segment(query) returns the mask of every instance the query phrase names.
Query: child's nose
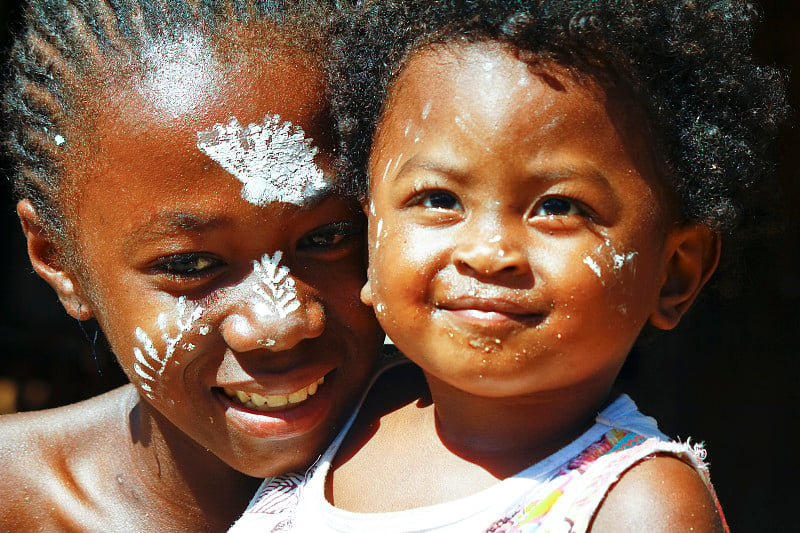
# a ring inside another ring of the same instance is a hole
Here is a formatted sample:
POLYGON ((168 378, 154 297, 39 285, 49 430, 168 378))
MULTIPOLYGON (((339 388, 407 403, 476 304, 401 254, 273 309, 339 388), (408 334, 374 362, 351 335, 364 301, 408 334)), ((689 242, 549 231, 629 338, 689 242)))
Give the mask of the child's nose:
POLYGON ((453 255, 453 261, 456 267, 463 271, 480 276, 495 276, 499 275, 522 276, 530 273, 530 266, 523 246, 513 234, 513 230, 507 229, 503 231, 481 232, 470 232, 457 243, 453 255))
POLYGON ((220 325, 221 334, 227 345, 235 352, 246 352, 256 350, 282 351, 290 349, 305 339, 315 338, 321 335, 326 325, 324 304, 311 296, 305 297, 298 295, 298 307, 287 313, 280 313, 272 309, 265 311, 258 301, 252 299, 244 298, 235 306, 220 325))

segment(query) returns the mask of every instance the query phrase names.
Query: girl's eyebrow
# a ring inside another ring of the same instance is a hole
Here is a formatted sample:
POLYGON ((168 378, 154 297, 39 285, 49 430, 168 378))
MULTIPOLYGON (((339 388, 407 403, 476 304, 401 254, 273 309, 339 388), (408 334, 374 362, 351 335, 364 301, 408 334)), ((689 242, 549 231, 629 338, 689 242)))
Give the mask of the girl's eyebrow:
POLYGON ((222 227, 231 223, 230 217, 206 216, 178 211, 165 211, 154 214, 146 221, 136 227, 125 237, 126 245, 140 244, 165 238, 181 232, 201 233, 222 227))

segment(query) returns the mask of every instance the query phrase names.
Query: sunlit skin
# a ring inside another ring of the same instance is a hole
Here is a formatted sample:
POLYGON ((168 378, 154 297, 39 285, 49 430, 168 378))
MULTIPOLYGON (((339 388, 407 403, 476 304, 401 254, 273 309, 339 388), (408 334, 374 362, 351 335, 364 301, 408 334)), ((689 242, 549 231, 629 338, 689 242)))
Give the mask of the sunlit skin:
MULTIPOLYGON (((369 282, 362 291, 363 300, 374 307, 384 329, 400 350, 423 369, 434 405, 413 402, 383 417, 375 436, 351 460, 345 450, 333 478, 331 495, 338 506, 356 511, 388 511, 438 503, 473 493, 546 457, 585 430, 608 398, 618 371, 645 323, 672 328, 716 264, 716 243, 710 231, 677 224, 673 199, 661 184, 642 123, 594 79, 552 63, 529 66, 513 50, 499 44, 433 46, 413 54, 390 89, 369 162, 369 282), (392 470, 424 455, 426 464, 406 467, 401 477, 384 475, 359 481, 366 469, 392 470), (711 251, 696 262, 684 260, 696 249, 711 251)), ((676 470, 699 483, 698 475, 680 464, 676 470)), ((701 504, 711 501, 700 484, 701 504)))
MULTIPOLYGON (((51 530, 74 528, 82 530, 193 531, 225 529, 243 509, 262 477, 307 467, 326 445, 371 372, 382 336, 372 311, 358 300, 365 279, 364 216, 358 203, 331 194, 300 206, 274 203, 259 207, 241 197, 242 183, 197 148, 197 133, 235 118, 242 124, 261 123, 266 115, 276 115, 302 129, 320 149, 316 161, 332 181, 329 126, 324 107, 324 77, 319 65, 303 53, 273 46, 268 53, 243 54, 230 64, 204 63, 202 91, 176 91, 192 101, 165 107, 164 92, 194 82, 175 68, 177 79, 166 79, 160 93, 135 74, 119 77, 94 93, 93 135, 67 137, 93 158, 75 158, 66 169, 73 185, 63 199, 75 261, 62 252, 61 242, 44 238, 31 204, 22 201, 19 208, 35 269, 56 289, 67 311, 81 319, 96 317, 120 363, 137 388, 129 386, 54 417, 74 421, 60 438, 78 440, 93 450, 90 460, 68 460, 69 474, 55 467, 54 477, 77 479, 75 486, 26 491, 39 505, 22 505, 19 510, 60 502, 54 516, 39 521, 51 530), (293 280, 299 307, 284 317, 255 310, 253 262, 276 253, 293 280), (144 345, 134 332, 143 331, 160 354, 166 352, 162 334, 176 335, 180 304, 204 311, 184 336, 154 382, 150 384, 134 371, 135 349, 144 345), (261 396, 289 394, 318 381, 324 378, 316 393, 296 405, 261 412, 223 394, 223 387, 261 396), (62 502, 80 501, 85 492, 92 493, 92 505, 76 507, 62 502)), ((53 425, 52 419, 27 419, 28 427, 53 425)), ((266 43, 253 41, 247 50, 263 50, 266 43)), ((30 484, 22 472, 19 484, 30 484)))

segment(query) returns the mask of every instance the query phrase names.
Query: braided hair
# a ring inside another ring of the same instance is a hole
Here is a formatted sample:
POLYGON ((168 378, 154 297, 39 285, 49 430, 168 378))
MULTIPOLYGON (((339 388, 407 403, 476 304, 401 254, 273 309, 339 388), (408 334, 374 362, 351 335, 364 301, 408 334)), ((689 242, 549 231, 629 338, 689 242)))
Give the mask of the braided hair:
POLYGON ((666 182, 675 191, 684 221, 702 223, 726 233, 726 248, 731 248, 731 237, 741 238, 763 227, 766 218, 778 211, 771 144, 789 113, 785 90, 785 77, 779 70, 755 64, 750 43, 757 13, 750 1, 738 0, 369 0, 349 17, 341 21, 335 33, 331 71, 332 104, 341 136, 341 171, 358 194, 366 194, 366 168, 373 139, 390 87, 414 52, 439 43, 496 41, 511 45, 533 61, 553 60, 589 75, 607 75, 617 85, 631 93, 648 117, 666 182))
POLYGON ((70 180, 65 179, 65 162, 77 156, 78 138, 92 132, 86 116, 91 114, 91 87, 119 76, 112 65, 122 62, 134 63, 156 43, 178 43, 190 33, 210 40, 223 38, 237 28, 280 26, 280 32, 294 46, 305 48, 321 56, 324 49, 324 26, 338 2, 321 0, 292 1, 274 0, 30 0, 25 10, 23 27, 12 47, 2 101, 5 128, 4 147, 12 160, 14 188, 18 198, 30 199, 40 216, 44 229, 63 241, 66 237, 66 222, 63 208, 59 200, 70 180))

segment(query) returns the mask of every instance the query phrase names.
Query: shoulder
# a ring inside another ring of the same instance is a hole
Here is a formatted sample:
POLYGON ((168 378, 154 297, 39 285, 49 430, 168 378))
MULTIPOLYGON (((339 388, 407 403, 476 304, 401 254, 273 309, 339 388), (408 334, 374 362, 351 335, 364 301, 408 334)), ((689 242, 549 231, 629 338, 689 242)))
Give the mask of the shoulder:
POLYGON ((628 470, 611 489, 598 510, 590 530, 594 532, 636 532, 640 531, 661 532, 686 531, 705 532, 724 532, 714 497, 696 469, 677 457, 667 456, 658 456, 639 462, 628 470))
POLYGON ((120 405, 123 391, 118 390, 77 404, 43 411, 0 416, 0 468, 4 474, 0 478, 0 530, 26 531, 56 529, 59 518, 69 514, 66 509, 73 508, 87 496, 80 480, 92 469, 92 465, 102 461, 104 447, 101 443, 104 433, 108 439, 111 411, 120 405))

